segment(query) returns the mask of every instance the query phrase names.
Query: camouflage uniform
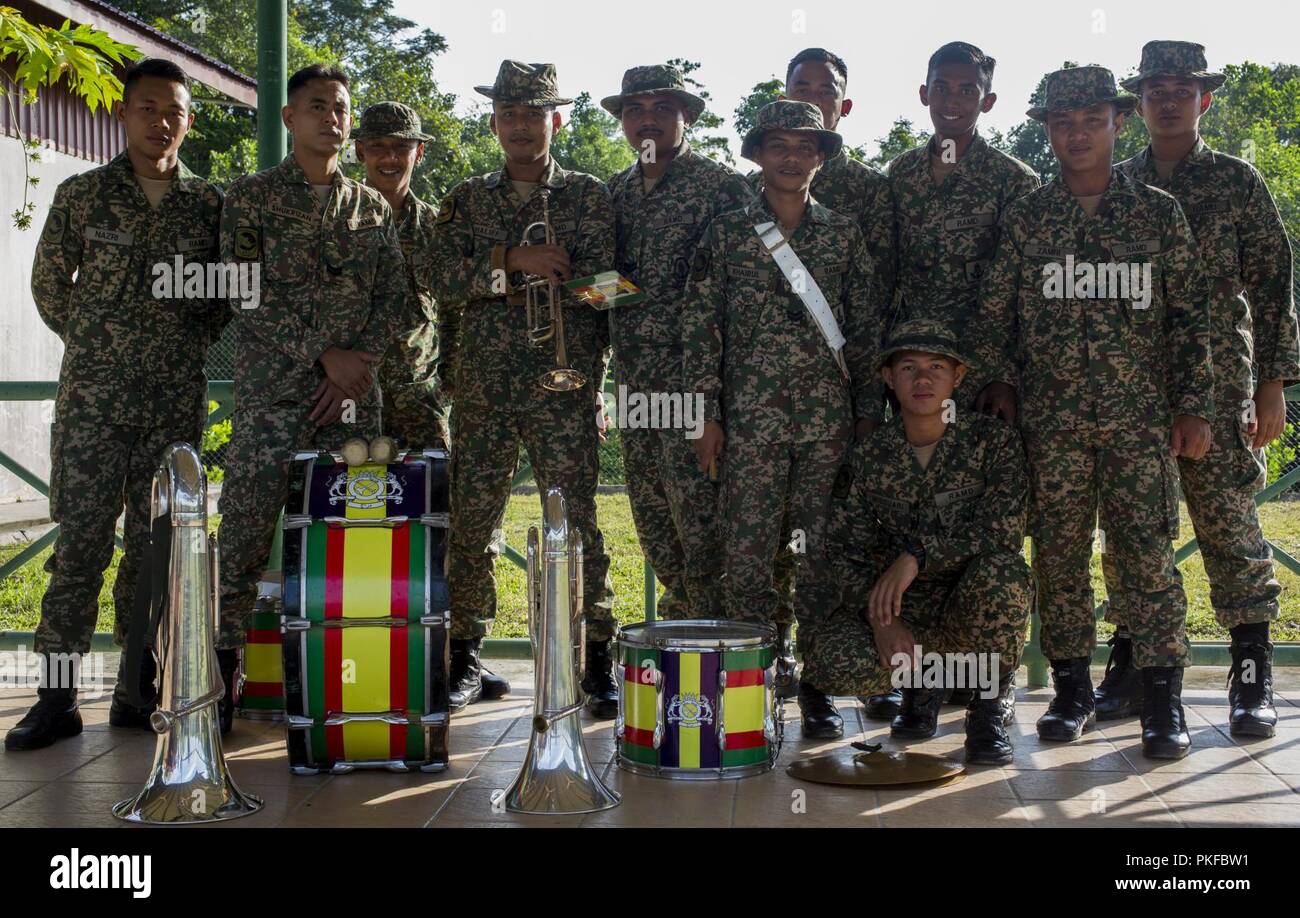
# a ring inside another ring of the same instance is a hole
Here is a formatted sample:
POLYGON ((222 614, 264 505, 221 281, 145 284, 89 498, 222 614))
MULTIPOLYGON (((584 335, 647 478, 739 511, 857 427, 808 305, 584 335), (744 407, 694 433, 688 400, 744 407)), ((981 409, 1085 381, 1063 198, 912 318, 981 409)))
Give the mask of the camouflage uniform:
MULTIPOLYGON (((1019 663, 1032 596, 1032 583, 1023 552, 1030 475, 1018 433, 1003 421, 960 409, 923 471, 917 462, 898 415, 854 449, 849 471, 837 484, 830 552, 841 591, 841 605, 833 617, 819 628, 816 653, 806 656, 805 678, 832 695, 867 694, 890 691, 890 661, 879 661, 872 629, 866 621, 867 599, 876 582, 912 542, 921 542, 926 563, 903 597, 902 617, 925 653, 998 653, 1001 672, 1013 672, 1019 663)), ((924 323, 909 323, 909 327, 925 335, 924 323)), ((931 350, 928 343, 913 349, 931 350)))
POLYGON ((257 582, 267 565, 277 517, 287 498, 289 463, 294 452, 301 449, 337 449, 347 437, 378 435, 380 395, 376 386, 357 404, 355 422, 316 427, 309 417, 314 406, 311 396, 325 375, 317 357, 332 346, 382 355, 394 335, 407 300, 403 257, 389 206, 378 192, 335 171, 326 203, 319 204, 292 152, 276 167, 239 179, 229 190, 221 218, 221 259, 228 263, 261 264, 260 302, 252 309, 232 300, 236 318, 235 409, 227 471, 220 502, 222 559, 220 649, 242 645, 244 620, 254 606, 257 582))
POLYGON ((207 411, 204 365, 207 350, 230 317, 221 301, 155 296, 155 265, 215 263, 221 192, 180 163, 171 187, 154 210, 136 180, 126 151, 105 165, 66 179, 58 188, 37 247, 32 276, 32 294, 42 319, 65 345, 51 434, 50 514, 62 526, 45 569, 51 575, 35 637, 36 653, 89 653, 104 571, 112 560, 115 523, 125 504, 124 553, 114 587, 115 641, 121 645, 129 625, 139 567, 148 538, 152 476, 167 445, 180 440, 199 447, 207 411))
MULTIPOLYGON (((1150 147, 1117 167, 1135 179, 1169 192, 1179 200, 1195 237, 1210 290, 1211 349, 1215 380, 1215 413, 1210 451, 1199 460, 1178 459, 1182 490, 1210 582, 1212 606, 1223 628, 1278 619, 1281 586, 1274 574, 1271 551, 1261 531, 1254 495, 1266 484, 1266 467, 1243 428, 1243 410, 1255 392, 1255 380, 1300 380, 1300 348, 1292 289, 1292 255, 1286 232, 1272 198, 1259 172, 1246 161, 1209 149, 1200 139, 1166 182, 1158 178, 1150 147)), ((1126 621, 1126 598, 1116 585, 1108 588, 1108 620, 1122 627, 1126 621)), ((1113 572, 1107 563, 1108 587, 1113 572)))
MULTIPOLYGON (((682 323, 686 390, 704 393, 706 421, 719 421, 727 434, 721 468, 723 534, 729 618, 770 623, 777 603, 772 564, 783 535, 773 524, 788 506, 791 525, 804 533, 804 550, 797 556, 796 610, 805 652, 811 647, 817 621, 834 608, 836 590, 830 573, 826 539, 832 486, 852 437, 855 420, 882 416, 881 382, 873 362, 880 343, 880 302, 874 293, 871 254, 852 220, 811 201, 789 242, 830 304, 846 340, 844 355, 853 383, 847 383, 814 322, 755 232, 754 225, 777 220, 765 197, 714 219, 695 255, 682 323)), ((752 134, 770 129, 807 130, 822 123, 818 111, 806 103, 781 101, 765 107, 752 134)))
MULTIPOLYGON (((1138 667, 1182 666, 1186 664, 1185 598, 1171 543, 1178 531, 1177 470, 1168 443, 1175 414, 1212 419, 1213 383, 1209 352, 1208 292, 1189 227, 1175 199, 1114 169, 1095 216, 1089 218, 1059 177, 1007 206, 996 257, 981 289, 978 311, 968 330, 984 377, 1019 387, 1020 422, 1030 464, 1032 487, 1030 530, 1036 547, 1037 609, 1043 625, 1042 650, 1052 660, 1088 657, 1095 647, 1094 605, 1088 565, 1097 514, 1121 589, 1131 595, 1130 622, 1138 667), (1152 290, 1148 308, 1123 298, 1072 298, 1046 295, 1044 269, 1071 256, 1078 263, 1150 263, 1152 290)), ((1107 70, 1089 67, 1057 72, 1048 79, 1048 106, 1079 108, 1072 95, 1092 91, 1091 80, 1114 81, 1107 70)), ((1048 109, 1034 108, 1030 117, 1042 118, 1048 109)), ((1131 108, 1131 97, 1117 97, 1120 105, 1131 108)))
MULTIPOLYGON (((564 169, 552 159, 526 201, 520 199, 504 169, 464 181, 444 199, 435 231, 431 284, 439 301, 464 304, 456 370, 451 483, 452 531, 449 552, 453 640, 483 637, 496 609, 493 534, 507 502, 521 441, 527 451, 539 490, 560 487, 566 495, 570 521, 582 536, 584 552, 584 599, 588 641, 607 641, 614 633, 609 559, 597 524, 595 496, 599 470, 593 379, 577 391, 553 392, 540 387, 538 377, 555 366, 554 346, 529 344, 521 274, 504 272, 505 250, 518 245, 528 225, 542 219, 542 190, 549 192, 549 219, 559 245, 567 249, 574 278, 611 270, 615 260, 613 215, 608 190, 593 176, 564 169)), ((564 312, 568 364, 591 376, 609 340, 606 315, 568 298, 564 312)), ((535 71, 507 61, 494 89, 501 100, 530 105, 568 104, 551 89, 543 98, 531 94, 539 82, 535 71)), ((553 84, 552 65, 535 65, 553 84)))
MULTIPOLYGON (((647 301, 611 311, 612 336, 618 359, 618 381, 628 394, 683 393, 681 329, 682 299, 692 256, 708 221, 754 198, 739 173, 696 152, 684 141, 659 181, 646 193, 639 160, 609 181, 616 221, 618 270, 647 292, 647 301)), ((659 608, 665 618, 723 618, 722 571, 716 519, 717 485, 702 473, 684 429, 622 428, 620 433, 628 492, 640 542, 665 590, 659 608)), ((673 67, 635 67, 624 76, 622 96, 613 97, 610 108, 621 114, 623 96, 663 90, 642 88, 680 85, 683 79, 673 67)))
MULTIPOLYGON (((382 430, 404 447, 444 447, 449 443, 448 426, 449 399, 443 391, 439 371, 439 326, 444 324, 425 279, 436 211, 408 190, 400 213, 394 215, 405 264, 409 301, 406 315, 376 373, 383 395, 382 430)), ((353 137, 357 140, 386 137, 425 142, 435 138, 422 132, 418 113, 402 103, 384 101, 368 106, 353 137)), ((452 310, 446 321, 453 324, 459 314, 452 310)))

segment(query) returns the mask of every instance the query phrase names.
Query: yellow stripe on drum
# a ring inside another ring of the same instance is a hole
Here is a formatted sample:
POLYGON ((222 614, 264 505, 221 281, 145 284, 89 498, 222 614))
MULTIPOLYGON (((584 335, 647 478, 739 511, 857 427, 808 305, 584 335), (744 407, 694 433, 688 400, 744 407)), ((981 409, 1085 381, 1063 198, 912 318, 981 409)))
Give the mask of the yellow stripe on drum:
MULTIPOLYGON (((390 706, 390 628, 376 626, 343 628, 342 664, 343 668, 342 700, 344 711, 351 713, 387 712, 390 706)), ((367 759, 387 759, 389 755, 389 726, 382 722, 347 723, 343 728, 345 757, 350 760, 367 759)))
MULTIPOLYGON (((679 755, 679 767, 692 768, 700 768, 701 726, 697 718, 693 726, 679 725, 678 735, 679 755)), ((681 653, 678 660, 679 670, 679 690, 682 697, 700 696, 700 678, 701 658, 699 653, 681 653)))
POLYGON ((724 702, 725 710, 725 729, 728 734, 762 730, 764 725, 764 686, 760 685, 729 687, 725 690, 724 702))
POLYGON ((654 683, 646 684, 639 680, 635 682, 624 681, 625 699, 625 722, 629 726, 648 731, 654 731, 657 721, 657 703, 654 683))
MULTIPOLYGON (((381 618, 391 615, 391 579, 393 530, 386 528, 348 528, 344 534, 342 614, 344 618, 381 618)), ((368 464, 349 469, 349 481, 362 480, 362 497, 369 497, 374 490, 377 497, 382 497, 382 487, 374 482, 382 482, 387 473, 387 466, 368 464)), ((388 514, 386 501, 378 498, 378 506, 360 509, 350 500, 347 505, 346 518, 350 520, 382 519, 388 514)))
POLYGON ((247 678, 255 682, 283 682, 283 667, 282 648, 280 644, 246 643, 244 649, 244 671, 247 678))

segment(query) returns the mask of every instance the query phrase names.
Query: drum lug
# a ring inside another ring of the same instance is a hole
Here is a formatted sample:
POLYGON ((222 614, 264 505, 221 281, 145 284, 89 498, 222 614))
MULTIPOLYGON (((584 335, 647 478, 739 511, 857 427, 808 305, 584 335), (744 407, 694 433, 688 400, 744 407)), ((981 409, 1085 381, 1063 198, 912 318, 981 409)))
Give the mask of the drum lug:
POLYGON ((423 726, 431 726, 444 725, 449 722, 449 714, 444 712, 436 712, 420 716, 419 723, 423 726))
POLYGON ((285 514, 282 530, 288 531, 306 528, 310 526, 313 520, 310 516, 302 514, 285 514))
POLYGON ((300 715, 291 715, 287 715, 286 723, 287 729, 294 730, 308 730, 315 726, 315 722, 311 718, 300 715))
POLYGON ((653 748, 659 750, 666 732, 666 714, 664 703, 665 682, 663 672, 656 667, 653 672, 654 674, 656 702, 655 706, 656 716, 656 724, 653 735, 652 742, 653 748))
POLYGON ((447 450, 443 449, 425 449, 420 453, 423 457, 428 458, 444 460, 450 457, 447 450))
POLYGON ((718 687, 717 708, 715 714, 715 734, 720 752, 726 750, 725 711, 725 696, 727 681, 727 671, 720 669, 718 675, 718 687))
POLYGON ((423 514, 420 518, 420 523, 425 526, 430 527, 446 529, 450 529, 450 513, 442 512, 444 513, 429 513, 423 514))

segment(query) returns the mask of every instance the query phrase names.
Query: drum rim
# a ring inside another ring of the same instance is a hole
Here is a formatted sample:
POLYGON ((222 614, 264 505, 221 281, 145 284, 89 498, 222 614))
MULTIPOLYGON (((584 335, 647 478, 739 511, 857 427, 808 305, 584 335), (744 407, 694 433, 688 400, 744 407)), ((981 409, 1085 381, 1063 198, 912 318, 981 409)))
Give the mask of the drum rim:
POLYGON ((721 766, 704 768, 687 768, 650 765, 629 760, 620 753, 616 757, 618 767, 624 770, 637 775, 667 780, 688 781, 713 781, 732 780, 751 777, 774 770, 777 756, 770 756, 767 761, 726 767, 721 766))
POLYGON ((721 619, 681 619, 673 620, 657 619, 620 627, 617 640, 620 645, 637 649, 666 650, 685 652, 709 652, 761 648, 775 645, 777 637, 775 630, 769 626, 721 619), (661 626, 700 625, 751 628, 759 632, 747 637, 720 638, 711 640, 696 638, 677 638, 641 639, 637 636, 628 636, 629 631, 640 629, 638 634, 651 632, 654 627, 661 626))

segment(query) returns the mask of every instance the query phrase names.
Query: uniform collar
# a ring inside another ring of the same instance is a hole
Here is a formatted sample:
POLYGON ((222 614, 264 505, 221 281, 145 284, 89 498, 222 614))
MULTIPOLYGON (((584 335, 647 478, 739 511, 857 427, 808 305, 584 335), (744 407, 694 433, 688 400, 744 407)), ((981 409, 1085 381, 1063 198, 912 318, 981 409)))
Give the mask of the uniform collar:
MULTIPOLYGON (((302 168, 291 151, 275 169, 283 181, 290 184, 310 185, 302 168)), ((337 186, 345 183, 346 179, 341 168, 336 166, 331 179, 331 186, 337 186)))
MULTIPOLYGON (((830 222, 830 211, 810 196, 808 206, 800 223, 800 227, 808 223, 821 224, 826 224, 830 222)), ((756 200, 748 206, 749 212, 753 217, 776 223, 778 219, 767 200, 764 194, 760 192, 756 195, 756 200)))
MULTIPOLYGON (((1127 206, 1128 202, 1134 197, 1136 180, 1113 164, 1111 168, 1110 180, 1103 194, 1095 216, 1100 218, 1116 206, 1127 206)), ((1049 203, 1053 202, 1063 207, 1074 206, 1082 213, 1082 209, 1062 177, 1058 174, 1042 187, 1049 196, 1049 203)))
MULTIPOLYGON (((1214 163, 1216 154, 1207 144, 1202 137, 1198 134, 1196 142, 1192 149, 1176 165, 1171 178, 1185 168, 1203 163, 1214 163)), ((1146 183, 1154 185, 1160 181, 1156 168, 1156 163, 1152 146, 1148 144, 1135 158, 1135 164, 1140 175, 1146 183)))
MULTIPOLYGON (((206 183, 194 173, 178 157, 177 164, 177 171, 173 181, 174 187, 181 192, 193 194, 200 192, 206 183)), ((106 168, 111 171, 120 182, 138 187, 132 163, 126 150, 118 154, 107 164, 106 168)))
MULTIPOLYGON (((699 156, 693 152, 688 141, 684 138, 681 145, 662 176, 656 181, 656 187, 663 184, 670 175, 692 167, 699 156)), ((627 171, 624 181, 629 186, 640 183, 643 179, 642 164, 639 155, 637 159, 627 171)))
MULTIPOLYGON (((561 167, 553 157, 548 157, 547 165, 540 179, 540 183, 552 189, 563 188, 566 183, 567 171, 561 167)), ((503 164, 502 168, 487 175, 484 181, 485 186, 489 188, 496 188, 510 181, 503 164)))

